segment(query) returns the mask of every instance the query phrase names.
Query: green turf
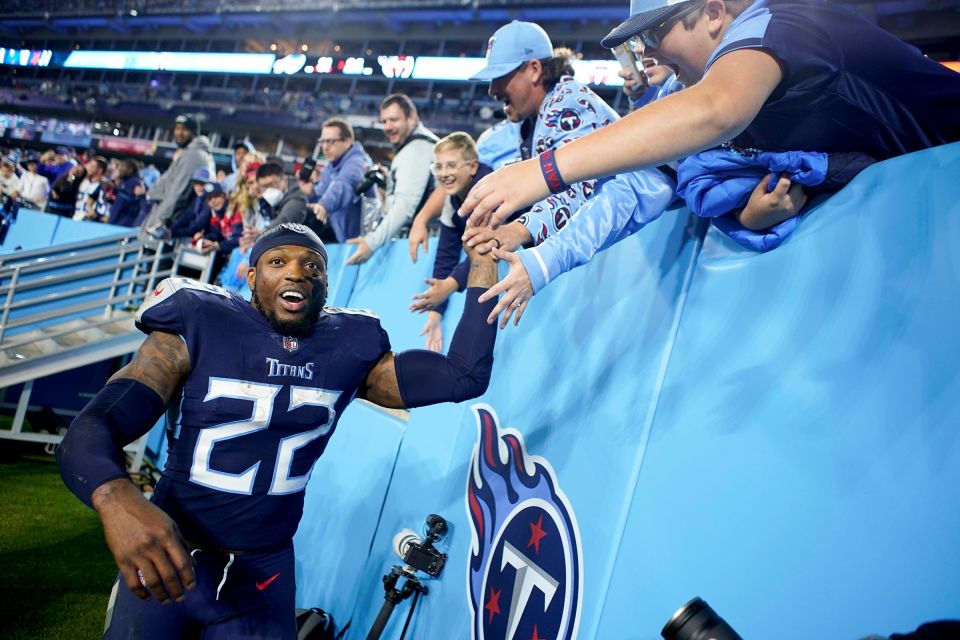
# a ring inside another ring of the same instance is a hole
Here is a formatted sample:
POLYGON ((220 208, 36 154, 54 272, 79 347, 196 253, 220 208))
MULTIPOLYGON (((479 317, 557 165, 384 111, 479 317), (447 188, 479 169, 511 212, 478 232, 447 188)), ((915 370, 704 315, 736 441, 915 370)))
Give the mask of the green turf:
POLYGON ((0 445, 0 588, 0 637, 12 640, 55 639, 76 640, 99 638, 102 634, 107 601, 116 573, 116 568, 104 541, 97 515, 75 498, 63 485, 53 458, 42 453, 42 447, 3 441, 0 445))

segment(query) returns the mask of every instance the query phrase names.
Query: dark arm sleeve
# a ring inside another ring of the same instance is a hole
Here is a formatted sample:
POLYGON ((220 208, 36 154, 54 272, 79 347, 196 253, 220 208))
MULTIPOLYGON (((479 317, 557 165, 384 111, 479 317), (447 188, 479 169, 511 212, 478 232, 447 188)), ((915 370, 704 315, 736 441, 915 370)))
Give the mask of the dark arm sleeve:
MULTIPOLYGON (((466 287, 470 269, 470 258, 466 258, 456 265, 448 277, 452 277, 457 283, 457 291, 463 291, 466 287)), ((431 310, 444 315, 448 306, 449 298, 436 306, 431 310)))
POLYGON ((444 355, 425 350, 407 350, 396 355, 395 365, 400 394, 405 407, 410 408, 444 402, 459 402, 477 397, 485 392, 488 385, 493 363, 493 351, 497 329, 496 323, 488 324, 486 320, 496 304, 495 298, 482 304, 476 301, 486 289, 474 287, 467 289, 464 310, 452 340, 448 354, 444 355))
POLYGON ((443 279, 450 276, 456 265, 460 262, 462 249, 461 233, 454 227, 449 227, 441 225, 437 251, 435 258, 433 272, 433 278, 438 279, 443 279))
POLYGON ((94 397, 73 421, 56 452, 57 460, 61 475, 66 485, 80 500, 92 507, 91 497, 94 490, 104 483, 117 478, 127 477, 126 464, 123 447, 148 432, 164 413, 165 403, 155 391, 141 382, 130 379, 120 379, 109 383, 94 397))
MULTIPOLYGON (((469 258, 459 263, 462 250, 461 236, 463 232, 456 227, 449 227, 445 225, 441 225, 437 251, 435 258, 432 278, 440 280, 453 276, 458 282, 458 291, 462 291, 466 285, 466 279, 469 273, 469 258), (461 269, 462 264, 466 264, 466 269, 461 269)), ((447 301, 436 306, 433 310, 443 315, 447 307, 447 301)))
POLYGON ((457 264, 449 275, 449 277, 453 277, 457 281, 458 291, 462 291, 466 288, 470 269, 470 262, 469 258, 466 258, 457 264))

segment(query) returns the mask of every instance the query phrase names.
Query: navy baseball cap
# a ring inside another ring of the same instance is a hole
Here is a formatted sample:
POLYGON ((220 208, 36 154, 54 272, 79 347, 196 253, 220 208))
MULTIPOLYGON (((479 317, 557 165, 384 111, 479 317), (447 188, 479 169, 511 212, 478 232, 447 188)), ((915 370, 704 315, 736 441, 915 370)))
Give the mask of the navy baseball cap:
POLYGON ((221 185, 215 182, 210 182, 212 183, 207 183, 204 187, 206 197, 209 197, 221 195, 226 195, 221 185))
POLYGON ((630 17, 601 40, 602 47, 611 48, 616 47, 641 32, 659 24, 692 3, 700 0, 631 0, 630 7, 630 17))
POLYGON ((516 20, 499 28, 488 40, 486 55, 486 66, 469 78, 475 81, 490 81, 508 74, 529 60, 550 58, 553 54, 553 45, 547 33, 537 24, 516 20))

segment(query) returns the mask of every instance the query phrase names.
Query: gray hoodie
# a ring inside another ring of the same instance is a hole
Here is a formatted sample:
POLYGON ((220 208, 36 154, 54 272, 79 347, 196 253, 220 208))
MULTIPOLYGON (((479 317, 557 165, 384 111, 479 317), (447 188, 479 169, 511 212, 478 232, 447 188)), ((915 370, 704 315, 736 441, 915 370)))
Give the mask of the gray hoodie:
POLYGON ((187 206, 191 179, 197 169, 207 168, 211 176, 215 175, 215 168, 209 138, 201 135, 193 138, 180 155, 160 177, 148 194, 153 208, 143 225, 143 229, 150 229, 162 223, 168 226, 187 206))
POLYGON ((399 148, 392 162, 387 177, 383 219, 375 229, 362 237, 374 252, 398 234, 405 225, 410 222, 433 190, 434 182, 431 173, 431 167, 434 158, 433 150, 438 138, 420 122, 408 138, 399 148))

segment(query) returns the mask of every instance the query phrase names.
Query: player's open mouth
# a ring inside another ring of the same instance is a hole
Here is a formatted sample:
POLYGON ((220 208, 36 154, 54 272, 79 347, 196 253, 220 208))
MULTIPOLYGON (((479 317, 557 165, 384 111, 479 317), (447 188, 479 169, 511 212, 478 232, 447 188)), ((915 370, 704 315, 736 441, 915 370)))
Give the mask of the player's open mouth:
POLYGON ((281 307, 288 312, 297 313, 305 309, 308 303, 306 295, 299 291, 295 290, 285 290, 279 294, 281 307))

